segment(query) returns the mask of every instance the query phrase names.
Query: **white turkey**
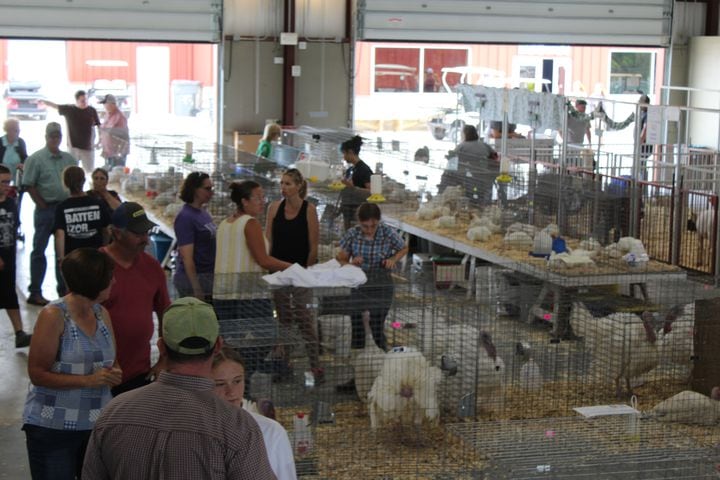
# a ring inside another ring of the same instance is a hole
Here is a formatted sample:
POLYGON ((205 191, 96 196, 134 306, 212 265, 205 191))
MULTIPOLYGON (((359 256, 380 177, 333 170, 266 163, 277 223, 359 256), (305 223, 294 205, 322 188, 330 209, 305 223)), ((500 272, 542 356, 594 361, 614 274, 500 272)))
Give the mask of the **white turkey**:
POLYGON ((668 313, 661 319, 662 325, 655 324, 658 330, 660 355, 660 364, 664 366, 680 367, 679 376, 689 381, 692 368, 692 359, 694 354, 695 316, 695 306, 693 302, 683 306, 676 305, 672 307, 668 313))
POLYGON ((386 353, 377 346, 373 338, 369 323, 369 311, 365 310, 362 314, 362 320, 365 332, 365 347, 355 358, 353 363, 355 379, 355 385, 358 396, 362 402, 367 402, 367 396, 377 376, 382 368, 386 353))
POLYGON ((414 351, 410 352, 387 353, 380 373, 375 380, 368 395, 368 407, 372 429, 376 429, 381 426, 386 426, 390 423, 398 422, 404 425, 419 425, 425 422, 436 423, 439 417, 439 405, 437 395, 437 387, 441 377, 441 373, 439 369, 430 365, 421 352, 414 351))
POLYGON ((581 302, 576 302, 573 306, 571 321, 574 331, 584 338, 585 344, 592 354, 591 370, 596 377, 602 380, 612 380, 615 385, 616 397, 622 397, 621 381, 625 381, 626 393, 632 396, 631 380, 652 370, 658 366, 659 358, 658 338, 654 326, 654 319, 651 312, 643 312, 639 319, 636 314, 627 312, 615 313, 599 318, 594 318, 581 302))
POLYGON ((672 397, 661 402, 646 413, 646 416, 660 421, 686 424, 713 425, 720 421, 720 387, 716 386, 712 390, 710 397, 693 391, 684 391, 677 394, 672 397))

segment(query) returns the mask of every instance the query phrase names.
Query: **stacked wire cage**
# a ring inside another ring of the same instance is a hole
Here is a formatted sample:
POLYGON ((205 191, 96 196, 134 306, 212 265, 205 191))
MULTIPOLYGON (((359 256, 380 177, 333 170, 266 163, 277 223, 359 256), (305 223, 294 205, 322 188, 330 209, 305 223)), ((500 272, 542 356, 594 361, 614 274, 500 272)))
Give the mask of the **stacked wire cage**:
MULTIPOLYGON (((595 464, 602 478, 619 478, 631 471, 666 471, 701 479, 718 454, 710 446, 720 441, 710 427, 688 430, 651 418, 623 437, 629 417, 594 422, 573 418, 575 407, 629 401, 628 382, 643 411, 689 387, 704 392, 716 368, 707 360, 716 339, 708 309, 694 302, 705 294, 693 285, 643 267, 626 265, 610 257, 580 272, 554 267, 544 259, 527 256, 533 245, 516 248, 503 244, 506 229, 515 222, 543 228, 579 194, 581 209, 565 208, 565 231, 569 245, 612 230, 611 220, 596 222, 594 214, 606 206, 605 192, 625 198, 625 191, 609 180, 587 179, 577 172, 563 172, 544 183, 531 173, 529 159, 519 155, 510 164, 511 182, 505 186, 506 200, 494 192, 491 205, 472 206, 458 189, 429 198, 402 183, 382 182, 399 193, 380 206, 389 224, 424 230, 450 244, 479 247, 496 258, 492 264, 478 264, 472 259, 459 263, 460 278, 438 283, 437 270, 428 276, 400 268, 370 296, 351 288, 315 288, 293 296, 318 333, 321 365, 325 368, 324 382, 313 376, 307 336, 297 322, 285 320, 277 303, 288 295, 268 286, 258 275, 230 280, 233 298, 219 298, 216 306, 223 336, 249 360, 247 393, 254 399, 270 398, 278 408, 278 420, 289 429, 297 412, 311 413, 314 448, 296 456, 299 474, 309 478, 526 478, 550 473, 583 479, 595 464), (491 217, 502 230, 493 233, 490 243, 468 237, 473 218, 491 217), (563 340, 548 334, 557 322, 567 322, 575 335, 563 340), (439 217, 454 217, 451 228, 421 214, 422 209, 439 209, 439 217), (630 298, 617 285, 644 290, 643 298, 630 298), (539 203, 554 202, 544 219, 539 203), (383 331, 386 345, 380 345, 378 327, 383 331), (548 284, 563 287, 543 293, 548 284), (594 440, 595 449, 581 449, 594 440), (374 316, 383 320, 364 324, 374 316), (529 194, 542 193, 529 202, 529 194)), ((269 198, 278 195, 276 184, 284 166, 260 164, 255 155, 218 150, 206 164, 200 151, 190 168, 209 172, 215 184, 218 216, 232 207, 220 195, 230 182, 251 178, 260 182, 269 198)), ((420 161, 407 145, 373 144, 365 152, 366 161, 410 175, 441 178, 447 159, 420 161)), ((310 184, 310 194, 323 206, 338 200, 328 181, 310 184)), ((322 260, 334 258, 341 229, 331 227, 322 260)), ((610 202, 614 220, 627 218, 623 202, 610 202)))

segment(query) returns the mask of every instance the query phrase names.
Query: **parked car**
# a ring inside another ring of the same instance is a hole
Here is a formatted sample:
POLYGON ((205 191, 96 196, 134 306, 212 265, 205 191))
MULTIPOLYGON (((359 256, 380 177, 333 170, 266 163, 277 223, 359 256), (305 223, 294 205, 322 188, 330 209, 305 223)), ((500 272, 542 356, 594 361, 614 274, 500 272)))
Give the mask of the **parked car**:
POLYGON ((7 117, 25 118, 32 119, 45 120, 47 115, 46 106, 42 101, 43 95, 39 93, 42 85, 36 81, 10 81, 4 95, 7 113, 7 117))
POLYGON ((127 81, 120 79, 111 80, 105 79, 98 79, 93 82, 92 86, 87 92, 88 104, 94 107, 97 111, 101 119, 105 116, 105 106, 99 102, 104 99, 107 94, 111 94, 115 96, 118 108, 122 111, 126 118, 129 118, 132 110, 132 98, 127 86, 127 81))
POLYGON ((461 140, 461 134, 464 126, 467 124, 479 126, 480 121, 478 112, 465 112, 463 108, 456 109, 448 108, 443 110, 431 119, 427 124, 431 134, 437 140, 442 140, 446 139, 458 144, 461 140))

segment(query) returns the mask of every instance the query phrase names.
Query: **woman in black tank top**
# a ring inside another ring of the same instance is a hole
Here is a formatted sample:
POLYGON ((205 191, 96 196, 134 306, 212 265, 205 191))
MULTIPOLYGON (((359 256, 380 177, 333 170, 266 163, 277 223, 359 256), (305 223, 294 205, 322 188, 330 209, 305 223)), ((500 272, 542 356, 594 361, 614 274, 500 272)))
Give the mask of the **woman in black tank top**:
MULTIPOLYGON (((317 263, 319 225, 315 206, 304 199, 307 192, 307 184, 301 173, 296 169, 288 169, 281 178, 281 190, 283 199, 272 203, 269 208, 266 223, 266 235, 271 244, 271 256, 307 267, 317 263)), ((310 289, 294 287, 285 287, 275 291, 273 295, 279 320, 285 326, 297 324, 305 341, 311 369, 317 383, 324 381, 324 373, 319 362, 319 346, 317 330, 312 313, 307 306, 312 303, 312 293, 310 289)), ((275 351, 282 357, 285 365, 289 367, 289 346, 278 346, 275 351)), ((291 370, 287 367, 286 372, 291 376, 291 370)))

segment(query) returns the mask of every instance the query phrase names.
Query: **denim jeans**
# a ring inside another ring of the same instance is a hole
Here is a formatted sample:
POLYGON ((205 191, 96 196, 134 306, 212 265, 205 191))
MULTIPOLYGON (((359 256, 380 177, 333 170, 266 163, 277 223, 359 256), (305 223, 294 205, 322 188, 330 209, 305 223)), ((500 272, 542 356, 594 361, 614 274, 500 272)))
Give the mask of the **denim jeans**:
MULTIPOLYGON (((30 294, 41 294, 47 266, 47 260, 45 254, 50 238, 53 233, 53 226, 55 219, 55 210, 58 203, 50 203, 46 208, 42 209, 36 206, 34 214, 34 227, 33 248, 30 258, 30 272, 31 280, 29 288, 30 294)), ((58 294, 63 296, 65 288, 59 266, 55 266, 58 294)))
POLYGON ((351 318, 351 347, 355 349, 361 349, 365 347, 366 339, 365 329, 362 320, 362 313, 366 310, 370 312, 369 324, 374 341, 378 348, 387 351, 387 339, 384 331, 385 321, 392 305, 394 294, 394 284, 389 270, 381 269, 377 269, 364 272, 367 276, 367 282, 359 287, 351 291, 350 299, 352 311, 351 318))
POLYGON ((76 478, 80 479, 85 452, 91 432, 90 430, 77 431, 63 430, 58 430, 26 424, 22 428, 26 435, 26 443, 31 474, 33 480, 72 480, 76 478))

